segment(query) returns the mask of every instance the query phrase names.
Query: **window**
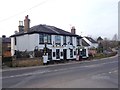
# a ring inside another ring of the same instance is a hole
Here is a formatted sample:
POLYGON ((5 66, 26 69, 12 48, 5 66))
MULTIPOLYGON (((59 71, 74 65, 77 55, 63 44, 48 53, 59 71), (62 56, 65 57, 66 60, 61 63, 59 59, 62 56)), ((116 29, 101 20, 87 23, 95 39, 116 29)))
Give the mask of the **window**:
POLYGON ((63 44, 66 45, 66 36, 63 36, 63 44))
POLYGON ((50 44, 51 42, 51 35, 47 34, 39 34, 39 43, 42 44, 46 43, 50 44))
POLYGON ((74 57, 73 56, 73 49, 70 49, 70 58, 74 57))
POLYGON ((61 52, 61 56, 63 56, 63 52, 61 52))
POLYGON ((74 51, 74 55, 76 55, 76 51, 74 51))
POLYGON ((86 49, 83 49, 81 53, 82 56, 86 56, 86 49))
POLYGON ((58 35, 56 35, 55 38, 55 44, 57 45, 61 45, 61 37, 58 35))
POLYGON ((14 37, 15 45, 17 44, 16 37, 14 37))
POLYGON ((53 57, 55 57, 55 52, 53 52, 53 57))
POLYGON ((46 34, 45 33, 43 37, 44 39, 44 43, 47 43, 48 41, 48 35, 46 34))
POLYGON ((39 43, 44 43, 44 35, 43 34, 39 34, 39 43))
POLYGON ((51 35, 48 35, 47 38, 47 42, 50 43, 51 43, 51 35))
POLYGON ((56 49, 56 59, 60 59, 60 50, 58 49, 56 49))
POLYGON ((11 46, 11 44, 9 42, 7 45, 7 48, 10 48, 11 46))

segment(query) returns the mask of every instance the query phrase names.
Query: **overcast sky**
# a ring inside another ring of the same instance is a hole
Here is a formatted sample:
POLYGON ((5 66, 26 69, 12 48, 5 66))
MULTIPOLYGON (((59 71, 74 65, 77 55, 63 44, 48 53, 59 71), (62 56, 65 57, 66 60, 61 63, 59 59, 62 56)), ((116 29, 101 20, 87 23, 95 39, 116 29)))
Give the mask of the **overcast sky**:
POLYGON ((0 5, 0 36, 4 35, 9 36, 13 34, 15 30, 18 30, 19 20, 24 20, 25 16, 28 14, 31 21, 30 25, 31 27, 35 25, 41 24, 45 24, 55 26, 64 30, 69 31, 70 31, 71 26, 75 26, 76 30, 76 33, 80 35, 88 35, 96 38, 96 37, 100 36, 110 38, 112 38, 114 34, 118 33, 118 1, 120 0, 1 0, 0 5))

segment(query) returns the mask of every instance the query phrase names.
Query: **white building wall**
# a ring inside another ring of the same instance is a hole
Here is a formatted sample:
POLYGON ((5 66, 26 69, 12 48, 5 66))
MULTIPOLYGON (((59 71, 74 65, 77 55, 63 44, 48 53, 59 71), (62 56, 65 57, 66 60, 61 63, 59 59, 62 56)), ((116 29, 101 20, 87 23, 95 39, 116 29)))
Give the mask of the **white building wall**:
POLYGON ((38 34, 29 34, 31 35, 25 34, 27 35, 17 36, 16 39, 16 47, 15 44, 14 38, 16 37, 12 37, 11 40, 11 47, 12 49, 11 50, 12 56, 14 52, 12 51, 14 50, 25 51, 25 50, 29 51, 33 51, 35 48, 35 46, 39 46, 39 38, 38 40, 39 36, 38 34))
POLYGON ((63 36, 61 36, 61 45, 63 45, 63 36))
MULTIPOLYGON (((39 44, 39 34, 28 34, 30 35, 26 34, 25 35, 19 36, 16 37, 17 43, 17 44, 15 47, 14 37, 11 38, 11 50, 12 56, 14 54, 14 50, 25 51, 25 50, 30 51, 34 51, 34 50, 37 45, 39 49, 43 49, 45 45, 43 44, 39 44)), ((61 52, 63 52, 63 49, 67 49, 67 59, 71 59, 76 58, 76 55, 74 55, 74 50, 75 52, 77 47, 76 41, 76 37, 72 37, 73 41, 72 39, 73 43, 73 45, 71 45, 69 44, 68 46, 68 43, 70 40, 69 36, 66 36, 66 44, 67 44, 65 47, 63 44, 63 36, 61 36, 61 46, 57 46, 56 48, 55 41, 55 35, 52 35, 51 38, 52 46, 51 44, 47 44, 47 47, 50 49, 52 49, 52 59, 55 60, 56 60, 56 49, 60 49, 60 59, 63 59, 63 56, 61 56, 61 52), (70 58, 70 49, 73 49, 73 58, 70 58), (53 52, 55 52, 55 57, 53 57, 53 52), (54 43, 54 48, 53 45, 53 41, 54 43), (75 48, 72 47, 75 46, 75 48)))
POLYGON ((70 42, 69 36, 66 36, 66 43, 67 45, 69 41, 70 42))
POLYGON ((55 44, 55 35, 52 35, 51 37, 52 41, 52 45, 55 44))
POLYGON ((13 56, 15 52, 14 53, 15 47, 14 37, 11 37, 11 55, 13 56))
POLYGON ((71 50, 67 49, 67 59, 70 59, 70 51, 71 50))
POLYGON ((23 51, 27 50, 28 52, 29 50, 29 37, 26 33, 26 35, 18 36, 16 38, 16 50, 23 51))
POLYGON ((94 47, 97 48, 98 48, 98 43, 93 44, 94 47))
POLYGON ((73 58, 76 58, 76 55, 74 55, 74 52, 76 52, 77 44, 77 38, 75 37, 73 37, 73 47, 74 45, 73 52, 73 58))
MULTIPOLYGON (((55 57, 53 57, 53 53, 52 56, 52 60, 56 60, 56 53, 55 53, 55 57)), ((53 52, 51 53, 56 52, 56 49, 54 48, 53 47, 52 51, 53 52)))
POLYGON ((29 51, 34 51, 35 47, 38 46, 39 46, 39 34, 30 34, 29 37, 29 51))
POLYGON ((69 41, 69 36, 66 36, 66 42, 67 46, 66 44, 67 52, 67 59, 70 59, 70 54, 69 45, 68 44, 70 40, 69 41))
POLYGON ((61 52, 63 52, 63 49, 60 49, 60 59, 63 59, 63 56, 61 56, 61 52))
POLYGON ((85 37, 83 38, 90 46, 87 48, 92 48, 93 47, 97 48, 98 47, 98 43, 92 43, 87 39, 85 37))
POLYGON ((75 37, 73 37, 73 46, 75 46, 76 48, 77 44, 77 40, 76 42, 77 38, 75 37))

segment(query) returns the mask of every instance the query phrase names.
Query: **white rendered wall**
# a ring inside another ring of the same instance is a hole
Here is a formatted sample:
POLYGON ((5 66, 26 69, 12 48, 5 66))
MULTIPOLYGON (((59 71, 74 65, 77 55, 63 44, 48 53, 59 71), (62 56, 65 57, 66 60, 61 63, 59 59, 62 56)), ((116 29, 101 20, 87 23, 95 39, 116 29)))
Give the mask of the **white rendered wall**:
POLYGON ((12 57, 14 54, 15 46, 14 37, 11 37, 11 53, 12 57))
MULTIPOLYGON (((25 35, 19 36, 16 37, 17 42, 16 47, 14 41, 14 37, 11 38, 11 50, 12 56, 14 54, 14 50, 25 51, 25 50, 30 51, 34 51, 34 50, 37 45, 39 49, 43 49, 45 46, 45 44, 39 44, 39 34, 28 34, 30 35, 26 34, 25 35)), ((77 44, 76 39, 76 37, 72 37, 73 45, 68 45, 64 46, 63 43, 63 36, 61 36, 61 46, 56 46, 56 44, 53 48, 53 41, 55 45, 55 35, 52 35, 51 38, 52 44, 47 44, 47 47, 50 49, 52 49, 52 59, 55 60, 56 60, 56 49, 60 49, 60 59, 63 59, 63 56, 61 56, 61 52, 63 52, 63 49, 67 49, 67 59, 71 59, 76 58, 76 55, 74 55, 74 51, 76 51, 77 46, 76 42, 77 44), (73 49, 73 58, 70 58, 70 49, 73 49), (55 57, 53 57, 53 52, 55 52, 55 57), (72 47, 75 46, 75 48, 72 47)), ((69 40, 69 36, 66 36, 66 44, 69 44, 67 43, 71 40, 69 40)))

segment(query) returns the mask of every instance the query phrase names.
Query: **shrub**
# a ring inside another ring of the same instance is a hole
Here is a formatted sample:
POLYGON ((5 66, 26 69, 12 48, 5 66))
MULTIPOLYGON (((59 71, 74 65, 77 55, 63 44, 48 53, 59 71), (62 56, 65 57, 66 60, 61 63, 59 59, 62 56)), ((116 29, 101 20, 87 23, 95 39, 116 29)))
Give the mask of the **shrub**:
POLYGON ((3 57, 2 60, 2 65, 6 65, 10 67, 12 66, 12 57, 3 57))

